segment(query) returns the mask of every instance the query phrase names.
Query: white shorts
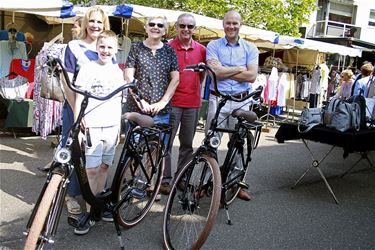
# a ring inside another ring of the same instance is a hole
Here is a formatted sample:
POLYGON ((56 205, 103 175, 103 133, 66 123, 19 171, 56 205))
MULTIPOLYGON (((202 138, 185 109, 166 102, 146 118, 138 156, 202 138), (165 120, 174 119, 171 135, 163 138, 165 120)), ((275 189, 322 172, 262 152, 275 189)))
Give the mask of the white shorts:
POLYGON ((116 147, 119 142, 120 126, 112 126, 110 127, 97 127, 89 128, 90 137, 92 146, 88 147, 86 142, 85 150, 86 164, 86 168, 95 168, 99 166, 103 163, 109 166, 113 164, 115 153, 116 147))

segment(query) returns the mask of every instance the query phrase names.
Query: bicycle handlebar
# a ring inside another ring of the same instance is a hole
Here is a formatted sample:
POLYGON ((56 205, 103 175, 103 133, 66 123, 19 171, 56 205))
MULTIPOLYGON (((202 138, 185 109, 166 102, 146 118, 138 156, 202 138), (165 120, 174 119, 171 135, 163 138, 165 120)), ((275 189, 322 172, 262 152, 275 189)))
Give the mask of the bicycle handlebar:
POLYGON ((94 95, 88 91, 86 90, 82 90, 76 87, 72 84, 68 75, 64 67, 62 62, 59 58, 55 58, 49 57, 48 56, 46 64, 50 66, 55 66, 59 64, 61 72, 62 72, 65 80, 69 88, 70 89, 74 92, 78 93, 89 98, 91 98, 102 101, 108 100, 120 92, 127 88, 130 88, 136 90, 135 80, 131 83, 122 85, 107 95, 105 96, 100 96, 94 95))
POLYGON ((219 91, 217 84, 217 80, 216 75, 212 68, 204 63, 198 63, 200 64, 187 65, 184 70, 190 70, 196 72, 200 72, 209 71, 213 78, 214 88, 216 93, 220 96, 232 101, 238 102, 242 102, 250 98, 251 96, 255 100, 261 99, 261 94, 263 90, 263 86, 260 86, 256 89, 247 95, 242 98, 235 98, 233 95, 225 94, 219 91))

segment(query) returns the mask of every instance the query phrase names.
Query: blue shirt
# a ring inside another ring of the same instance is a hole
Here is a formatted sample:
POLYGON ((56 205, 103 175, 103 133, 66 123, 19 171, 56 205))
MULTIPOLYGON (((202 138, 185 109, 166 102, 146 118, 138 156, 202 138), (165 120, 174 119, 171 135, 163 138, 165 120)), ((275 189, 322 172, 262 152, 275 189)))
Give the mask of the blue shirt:
MULTIPOLYGON (((258 50, 255 45, 244 40, 240 38, 235 45, 229 44, 225 37, 215 40, 208 43, 207 48, 206 60, 214 59, 220 62, 224 67, 241 66, 247 67, 247 65, 253 64, 258 65, 258 60, 259 54, 258 50)), ((251 90, 251 84, 249 83, 240 82, 227 78, 229 79, 224 79, 218 80, 218 87, 219 91, 228 94, 235 94, 251 90)), ((213 84, 211 84, 209 89, 214 90, 213 84)))
POLYGON ((372 76, 367 76, 369 77, 363 77, 357 81, 355 83, 353 94, 354 95, 358 95, 362 92, 365 97, 367 97, 368 91, 368 85, 370 81, 370 77, 372 76))

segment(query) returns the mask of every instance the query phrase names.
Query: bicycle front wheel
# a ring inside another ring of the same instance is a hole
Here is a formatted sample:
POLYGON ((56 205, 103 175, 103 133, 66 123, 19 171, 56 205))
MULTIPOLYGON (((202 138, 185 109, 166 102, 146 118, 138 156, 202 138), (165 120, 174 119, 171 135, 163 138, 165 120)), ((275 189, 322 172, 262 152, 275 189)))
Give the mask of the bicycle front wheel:
POLYGON ((118 220, 120 225, 127 228, 131 227, 139 223, 145 216, 152 206, 158 193, 161 183, 164 166, 162 162, 156 162, 158 161, 162 161, 163 158, 159 159, 159 144, 157 140, 148 141, 147 145, 143 142, 140 143, 138 152, 142 155, 142 159, 140 163, 139 160, 132 158, 127 161, 120 179, 119 192, 119 201, 126 199, 119 208, 118 213, 118 220), (136 191, 137 195, 132 194, 131 190, 136 191), (154 164, 155 168, 152 167, 154 164))
POLYGON ((247 130, 246 135, 246 139, 242 148, 235 148, 233 144, 234 149, 232 152, 231 160, 229 164, 229 168, 228 172, 226 176, 222 176, 223 180, 223 194, 224 202, 228 205, 232 203, 235 199, 240 190, 239 183, 244 181, 249 163, 253 147, 253 136, 251 132, 247 130))
POLYGON ((24 249, 39 249, 43 246, 46 241, 44 235, 43 237, 42 233, 43 228, 49 223, 46 223, 47 216, 50 214, 53 207, 52 204, 56 196, 59 187, 62 182, 63 178, 60 174, 53 174, 45 191, 37 210, 36 214, 32 223, 25 242, 24 249))
POLYGON ((221 181, 219 167, 216 160, 208 156, 204 155, 195 158, 185 165, 177 175, 168 198, 164 213, 163 224, 163 238, 165 249, 199 249, 205 242, 214 224, 218 211, 220 203, 221 181))

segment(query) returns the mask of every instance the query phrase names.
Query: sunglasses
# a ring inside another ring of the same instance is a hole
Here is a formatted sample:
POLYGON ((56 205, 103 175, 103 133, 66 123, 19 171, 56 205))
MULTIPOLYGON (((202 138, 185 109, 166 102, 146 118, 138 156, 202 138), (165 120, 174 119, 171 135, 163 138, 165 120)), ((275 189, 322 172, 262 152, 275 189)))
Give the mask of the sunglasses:
POLYGON ((160 23, 149 22, 148 25, 149 27, 153 27, 157 26, 159 28, 164 28, 164 24, 160 23))
POLYGON ((178 24, 179 28, 184 29, 187 27, 189 29, 194 29, 195 25, 191 25, 179 24, 179 26, 178 24))

